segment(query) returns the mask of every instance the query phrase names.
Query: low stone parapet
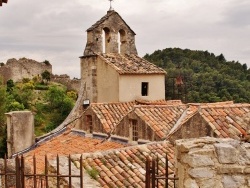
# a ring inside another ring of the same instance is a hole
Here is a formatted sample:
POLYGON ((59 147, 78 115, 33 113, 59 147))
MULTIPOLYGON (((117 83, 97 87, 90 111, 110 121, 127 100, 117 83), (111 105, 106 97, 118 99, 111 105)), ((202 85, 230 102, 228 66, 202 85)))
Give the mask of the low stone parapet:
POLYGON ((236 140, 230 139, 220 139, 205 137, 206 138, 180 140, 176 141, 176 166, 177 174, 179 178, 178 184, 178 188, 240 188, 250 187, 250 143, 242 142, 236 140))

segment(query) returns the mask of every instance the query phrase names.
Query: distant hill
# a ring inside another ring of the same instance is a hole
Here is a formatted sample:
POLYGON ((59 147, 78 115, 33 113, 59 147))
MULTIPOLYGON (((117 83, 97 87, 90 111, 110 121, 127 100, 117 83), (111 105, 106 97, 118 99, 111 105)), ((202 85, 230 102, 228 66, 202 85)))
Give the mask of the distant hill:
POLYGON ((146 54, 144 58, 153 63, 163 68, 167 71, 166 82, 166 99, 181 99, 185 102, 214 102, 232 100, 235 102, 250 102, 250 70, 246 64, 242 64, 238 62, 226 60, 223 54, 216 56, 214 54, 207 51, 196 51, 187 49, 173 48, 167 48, 163 50, 158 50, 151 54, 146 54))

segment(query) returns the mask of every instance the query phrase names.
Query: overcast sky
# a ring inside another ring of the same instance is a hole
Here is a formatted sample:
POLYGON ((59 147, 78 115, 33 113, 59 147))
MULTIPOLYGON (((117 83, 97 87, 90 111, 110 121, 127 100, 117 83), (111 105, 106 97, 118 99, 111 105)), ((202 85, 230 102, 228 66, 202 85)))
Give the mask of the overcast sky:
MULTIPOLYGON (((152 53, 156 50, 161 49, 178 47, 183 49, 202 50, 212 52, 216 55, 223 53, 226 59, 238 61, 242 64, 245 63, 250 67, 250 0, 114 0, 113 7, 123 18, 126 22, 136 33, 136 44, 139 55, 143 56, 147 53, 152 53)), ((8 4, 4 4, 0 9, 0 62, 6 63, 7 59, 24 57, 33 59, 39 61, 49 60, 53 66, 53 74, 67 74, 71 76, 80 78, 80 63, 79 56, 83 55, 86 42, 86 30, 99 19, 104 16, 109 8, 109 0, 104 0, 9 0, 8 4)))

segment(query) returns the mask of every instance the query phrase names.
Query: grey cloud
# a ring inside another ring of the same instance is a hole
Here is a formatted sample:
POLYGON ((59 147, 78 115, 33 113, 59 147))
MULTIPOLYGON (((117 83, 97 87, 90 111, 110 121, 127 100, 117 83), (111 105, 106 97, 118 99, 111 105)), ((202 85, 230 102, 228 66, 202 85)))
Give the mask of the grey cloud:
POLYGON ((224 18, 223 22, 220 23, 222 24, 226 24, 232 27, 246 27, 250 26, 250 2, 249 0, 245 0, 237 1, 239 0, 234 0, 231 7, 223 12, 224 14, 224 18))
MULTIPOLYGON (((216 54, 223 53, 228 60, 238 60, 242 63, 250 62, 249 54, 243 53, 244 50, 249 49, 249 27, 245 27, 249 22, 249 5, 248 0, 222 0, 225 5, 221 8, 211 9, 217 0, 206 1, 202 0, 198 1, 191 0, 188 4, 189 8, 180 10, 182 1, 176 0, 175 3, 177 7, 176 11, 171 11, 167 5, 166 0, 158 0, 153 2, 141 0, 130 2, 120 0, 114 3, 115 8, 131 28, 137 33, 136 38, 136 43, 140 57, 155 50, 170 47, 174 47, 189 48, 195 50, 207 50, 216 54), (128 3, 139 7, 123 8, 128 7, 128 3), (203 4, 210 5, 210 10, 203 4), (121 8, 116 9, 116 6, 121 8)), ((103 2, 94 6, 93 3, 98 3, 98 0, 92 1, 45 0, 41 1, 27 0, 9 2, 5 9, 0 8, 0 62, 13 57, 17 54, 22 57, 33 58, 39 61, 47 59, 53 64, 53 73, 60 74, 66 73, 78 78, 80 74, 80 62, 78 57, 82 55, 86 41, 86 29, 106 14, 108 7, 108 1, 106 7, 102 7, 103 2)))

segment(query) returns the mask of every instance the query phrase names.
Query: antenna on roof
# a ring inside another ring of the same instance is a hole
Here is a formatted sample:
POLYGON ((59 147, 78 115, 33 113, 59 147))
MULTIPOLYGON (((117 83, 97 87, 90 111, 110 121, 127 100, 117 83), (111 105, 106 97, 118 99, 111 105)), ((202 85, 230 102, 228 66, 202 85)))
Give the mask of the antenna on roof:
POLYGON ((109 0, 110 2, 110 7, 109 11, 110 11, 114 10, 112 6, 112 1, 114 0, 109 0))

